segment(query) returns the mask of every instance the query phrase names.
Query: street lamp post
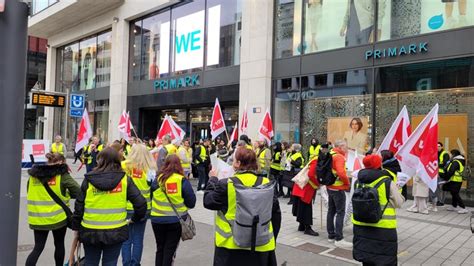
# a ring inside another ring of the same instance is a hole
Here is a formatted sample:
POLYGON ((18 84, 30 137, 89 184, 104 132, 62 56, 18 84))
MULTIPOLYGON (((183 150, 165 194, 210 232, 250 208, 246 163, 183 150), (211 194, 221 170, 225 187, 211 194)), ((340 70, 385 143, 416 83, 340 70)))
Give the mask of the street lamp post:
POLYGON ((22 142, 24 122, 24 106, 26 77, 28 10, 27 4, 16 0, 0 0, 0 39, 0 121, 2 128, 0 132, 0 140, 2 140, 2 147, 0 151, 0 209, 4 215, 0 215, 0 265, 16 265, 17 253, 19 208, 21 173, 22 142))

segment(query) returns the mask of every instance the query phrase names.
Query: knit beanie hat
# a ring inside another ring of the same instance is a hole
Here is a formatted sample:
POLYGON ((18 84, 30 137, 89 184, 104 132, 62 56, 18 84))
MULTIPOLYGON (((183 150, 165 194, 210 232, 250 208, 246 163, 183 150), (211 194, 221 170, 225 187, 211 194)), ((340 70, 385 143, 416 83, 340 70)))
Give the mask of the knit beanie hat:
POLYGON ((364 163, 365 168, 370 169, 377 169, 381 168, 382 164, 382 158, 378 155, 374 154, 370 154, 370 155, 365 156, 363 160, 363 165, 364 163))

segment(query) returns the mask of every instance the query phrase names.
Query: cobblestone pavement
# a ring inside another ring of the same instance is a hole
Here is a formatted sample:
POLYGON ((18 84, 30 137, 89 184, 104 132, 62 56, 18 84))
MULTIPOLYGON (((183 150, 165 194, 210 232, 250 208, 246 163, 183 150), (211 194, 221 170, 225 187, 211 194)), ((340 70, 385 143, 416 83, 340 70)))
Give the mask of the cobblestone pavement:
MULTIPOLYGON (((439 207, 437 212, 433 212, 427 215, 406 212, 405 209, 413 203, 409 201, 404 204, 404 208, 398 211, 399 264, 404 265, 474 265, 474 237, 469 228, 469 221, 470 215, 446 211, 446 207, 439 207)), ((333 244, 328 242, 325 227, 326 208, 321 203, 319 195, 313 208, 314 228, 320 233, 319 237, 308 236, 297 231, 297 223, 291 213, 291 206, 286 204, 288 199, 281 199, 280 204, 282 211, 282 227, 278 240, 277 254, 279 263, 283 265, 303 265, 307 264, 320 265, 349 265, 358 263, 352 259, 352 251, 336 248, 333 244)), ((202 201, 202 194, 197 194, 198 201, 195 209, 190 211, 193 218, 197 223, 198 235, 196 239, 181 243, 177 257, 177 265, 192 263, 196 265, 211 265, 213 252, 213 235, 214 213, 203 208, 202 201)), ((22 197, 21 201, 18 264, 23 264, 33 243, 33 236, 32 231, 28 229, 26 218, 26 183, 27 177, 26 172, 22 175, 22 197)), ((147 226, 144 254, 142 265, 152 265, 153 261, 155 244, 151 226, 147 226)), ((52 258, 53 248, 52 240, 50 239, 38 265, 48 265, 47 259, 52 258)), ((75 178, 80 183, 83 178, 83 170, 77 172, 78 165, 70 164, 75 178)), ((344 227, 344 234, 347 241, 352 241, 352 225, 344 227)), ((68 233, 67 244, 72 235, 68 233)))

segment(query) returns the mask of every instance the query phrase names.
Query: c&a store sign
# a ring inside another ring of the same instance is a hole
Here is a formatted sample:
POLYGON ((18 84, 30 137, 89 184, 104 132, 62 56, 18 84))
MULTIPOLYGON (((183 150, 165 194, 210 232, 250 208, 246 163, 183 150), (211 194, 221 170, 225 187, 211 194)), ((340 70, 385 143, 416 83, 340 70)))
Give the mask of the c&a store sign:
POLYGON ((175 78, 163 79, 155 80, 153 84, 155 92, 176 89, 184 88, 188 88, 200 86, 200 79, 199 81, 200 75, 198 74, 192 74, 194 75, 189 75, 181 77, 175 78))

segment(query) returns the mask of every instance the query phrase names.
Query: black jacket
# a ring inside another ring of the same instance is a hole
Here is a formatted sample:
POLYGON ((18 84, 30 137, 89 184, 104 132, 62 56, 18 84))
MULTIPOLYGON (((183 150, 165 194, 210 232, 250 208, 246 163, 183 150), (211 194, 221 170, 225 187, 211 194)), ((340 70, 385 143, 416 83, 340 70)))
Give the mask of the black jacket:
POLYGON ((446 163, 445 169, 445 173, 444 177, 447 181, 448 180, 455 174, 455 172, 460 170, 460 165, 456 161, 460 162, 463 165, 461 166, 465 166, 466 162, 464 157, 461 155, 454 157, 453 160, 450 161, 446 163), (448 170, 449 167, 449 172, 448 170))
MULTIPOLYGON (((85 198, 89 183, 98 189, 104 191, 109 191, 114 189, 122 179, 125 173, 121 171, 116 172, 106 172, 98 173, 92 172, 85 175, 85 178, 81 186, 81 192, 78 198, 76 199, 75 208, 72 225, 73 230, 79 230, 79 238, 81 242, 91 245, 109 245, 121 243, 128 239, 128 225, 114 229, 89 229, 81 226, 81 222, 83 217, 84 211, 85 198)), ((130 177, 128 177, 127 188, 127 200, 133 203, 134 213, 131 219, 134 223, 143 220, 145 217, 147 209, 147 204, 145 199, 130 177)))
MULTIPOLYGON (((259 252, 251 253, 245 250, 232 250, 216 247, 215 251, 214 262, 214 266, 245 265, 249 266, 258 265, 276 265, 276 261, 275 252, 259 252)), ((215 177, 211 177, 207 186, 203 201, 204 207, 210 210, 221 211, 225 214, 228 209, 228 180, 227 178, 219 180, 215 177)), ((274 236, 276 241, 281 225, 281 212, 278 199, 275 194, 273 199, 272 216, 272 223, 274 236)))
MULTIPOLYGON (((397 265, 397 258, 398 244, 397 233, 396 229, 387 229, 365 226, 353 225, 353 231, 354 235, 353 242, 353 256, 355 260, 376 265, 397 265)), ((374 169, 361 169, 358 175, 358 181, 365 184, 371 183, 380 177, 386 175, 382 170, 374 169)), ((386 189, 390 189, 388 186, 386 189)))

